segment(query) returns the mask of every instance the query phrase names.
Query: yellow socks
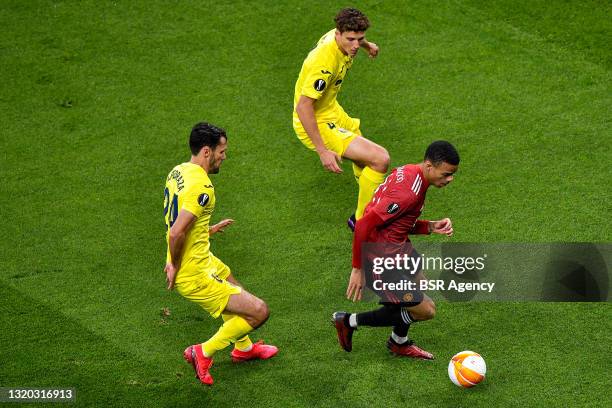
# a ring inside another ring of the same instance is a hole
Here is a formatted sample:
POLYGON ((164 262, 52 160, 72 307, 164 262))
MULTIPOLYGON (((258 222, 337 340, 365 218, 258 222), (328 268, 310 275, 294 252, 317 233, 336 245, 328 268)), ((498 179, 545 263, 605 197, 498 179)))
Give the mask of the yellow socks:
POLYGON ((365 208, 370 201, 376 189, 385 179, 385 174, 377 172, 369 167, 365 167, 361 173, 358 181, 359 187, 358 201, 355 216, 358 221, 363 215, 365 208))
POLYGON ((352 165, 353 170, 356 182, 359 183, 359 179, 363 171, 363 167, 358 166, 358 165, 353 162, 352 165))
POLYGON ((235 315, 230 319, 224 322, 224 323, 215 334, 209 340, 202 344, 202 348, 206 357, 212 357, 214 353, 225 348, 232 343, 236 343, 239 339, 241 340, 253 329, 246 320, 239 316, 235 315))
MULTIPOLYGON (((246 335, 236 341, 235 344, 235 348, 241 351, 249 351, 252 347, 252 342, 248 335, 246 335)), ((222 317, 224 321, 225 322, 235 317, 237 315, 224 313, 223 312, 222 317)))

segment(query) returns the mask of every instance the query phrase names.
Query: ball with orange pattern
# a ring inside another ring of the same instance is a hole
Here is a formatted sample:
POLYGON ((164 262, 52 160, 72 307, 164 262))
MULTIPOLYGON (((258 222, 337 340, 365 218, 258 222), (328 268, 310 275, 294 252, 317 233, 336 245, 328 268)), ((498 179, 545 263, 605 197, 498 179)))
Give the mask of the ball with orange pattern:
POLYGON ((486 365, 484 359, 477 353, 468 350, 455 354, 449 363, 448 370, 449 377, 454 384, 463 388, 469 388, 474 386, 484 380, 486 372, 486 365))

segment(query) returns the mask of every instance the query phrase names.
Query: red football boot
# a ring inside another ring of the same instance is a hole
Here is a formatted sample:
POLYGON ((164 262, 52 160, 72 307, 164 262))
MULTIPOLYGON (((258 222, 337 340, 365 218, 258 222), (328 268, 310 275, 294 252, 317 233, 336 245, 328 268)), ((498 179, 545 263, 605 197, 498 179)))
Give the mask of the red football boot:
POLYGON ((415 345, 413 341, 410 340, 405 343, 400 345, 396 343, 390 338, 387 342, 387 346, 391 353, 401 356, 405 356, 415 358, 427 360, 433 360, 434 358, 433 354, 423 350, 415 345))
POLYGON ((208 385, 213 385, 213 379, 209 371, 210 368, 213 364, 213 359, 208 357, 204 356, 201 344, 196 344, 198 345, 193 345, 186 348, 183 355, 186 361, 192 365, 195 371, 197 377, 203 384, 208 385))
POLYGON ((247 351, 241 351, 237 349, 232 350, 231 355, 232 361, 236 363, 256 359, 263 359, 261 360, 269 359, 273 357, 278 353, 278 349, 276 346, 264 344, 262 340, 260 340, 252 345, 251 350, 247 351))
POLYGON ((355 329, 346 325, 345 323, 345 317, 349 314, 345 312, 340 311, 338 312, 334 312, 332 316, 332 323, 336 329, 339 343, 342 348, 343 349, 348 352, 351 352, 352 348, 352 339, 353 333, 355 329))

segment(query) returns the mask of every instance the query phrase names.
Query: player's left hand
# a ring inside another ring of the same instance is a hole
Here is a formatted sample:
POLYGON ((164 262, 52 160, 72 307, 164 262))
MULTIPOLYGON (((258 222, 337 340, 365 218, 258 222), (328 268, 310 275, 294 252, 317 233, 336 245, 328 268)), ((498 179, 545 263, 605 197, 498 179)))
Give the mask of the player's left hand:
POLYGON ((223 230, 234 222, 234 220, 232 219, 223 219, 223 220, 216 224, 210 227, 209 232, 210 236, 218 232, 223 232, 223 230))
POLYGON ((454 232, 451 221, 448 217, 438 221, 431 221, 431 232, 434 233, 445 235, 449 237, 453 235, 454 232))
POLYGON ((167 289, 171 291, 174 287, 174 285, 178 268, 176 267, 171 263, 167 263, 164 269, 164 272, 166 273, 166 277, 167 289))
POLYGON ((379 48, 376 44, 372 42, 368 42, 368 47, 367 51, 370 58, 374 58, 378 56, 379 50, 379 48))

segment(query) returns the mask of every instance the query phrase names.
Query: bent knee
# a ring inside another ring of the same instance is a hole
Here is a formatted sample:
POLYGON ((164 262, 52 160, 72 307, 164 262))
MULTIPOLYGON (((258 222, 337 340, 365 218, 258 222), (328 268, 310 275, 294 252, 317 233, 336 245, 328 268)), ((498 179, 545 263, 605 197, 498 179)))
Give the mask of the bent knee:
POLYGON ((413 312, 414 317, 419 321, 431 320, 435 317, 436 311, 436 306, 432 301, 428 301, 421 304, 419 308, 418 312, 413 312))
POLYGON ((422 320, 429 320, 434 318, 436 313, 436 307, 435 303, 432 302, 428 302, 428 304, 424 312, 424 319, 422 320))
POLYGON ((380 157, 381 163, 382 164, 386 167, 387 169, 390 163, 390 156, 387 150, 383 147, 381 147, 380 157))
POLYGON ((255 305, 253 313, 258 321, 259 325, 264 323, 268 318, 270 313, 268 305, 262 300, 261 299, 257 299, 257 301, 255 305))
POLYGON ((379 172, 383 173, 387 171, 390 163, 390 156, 388 152, 384 147, 378 146, 374 155, 372 159, 369 164, 371 168, 379 172))

